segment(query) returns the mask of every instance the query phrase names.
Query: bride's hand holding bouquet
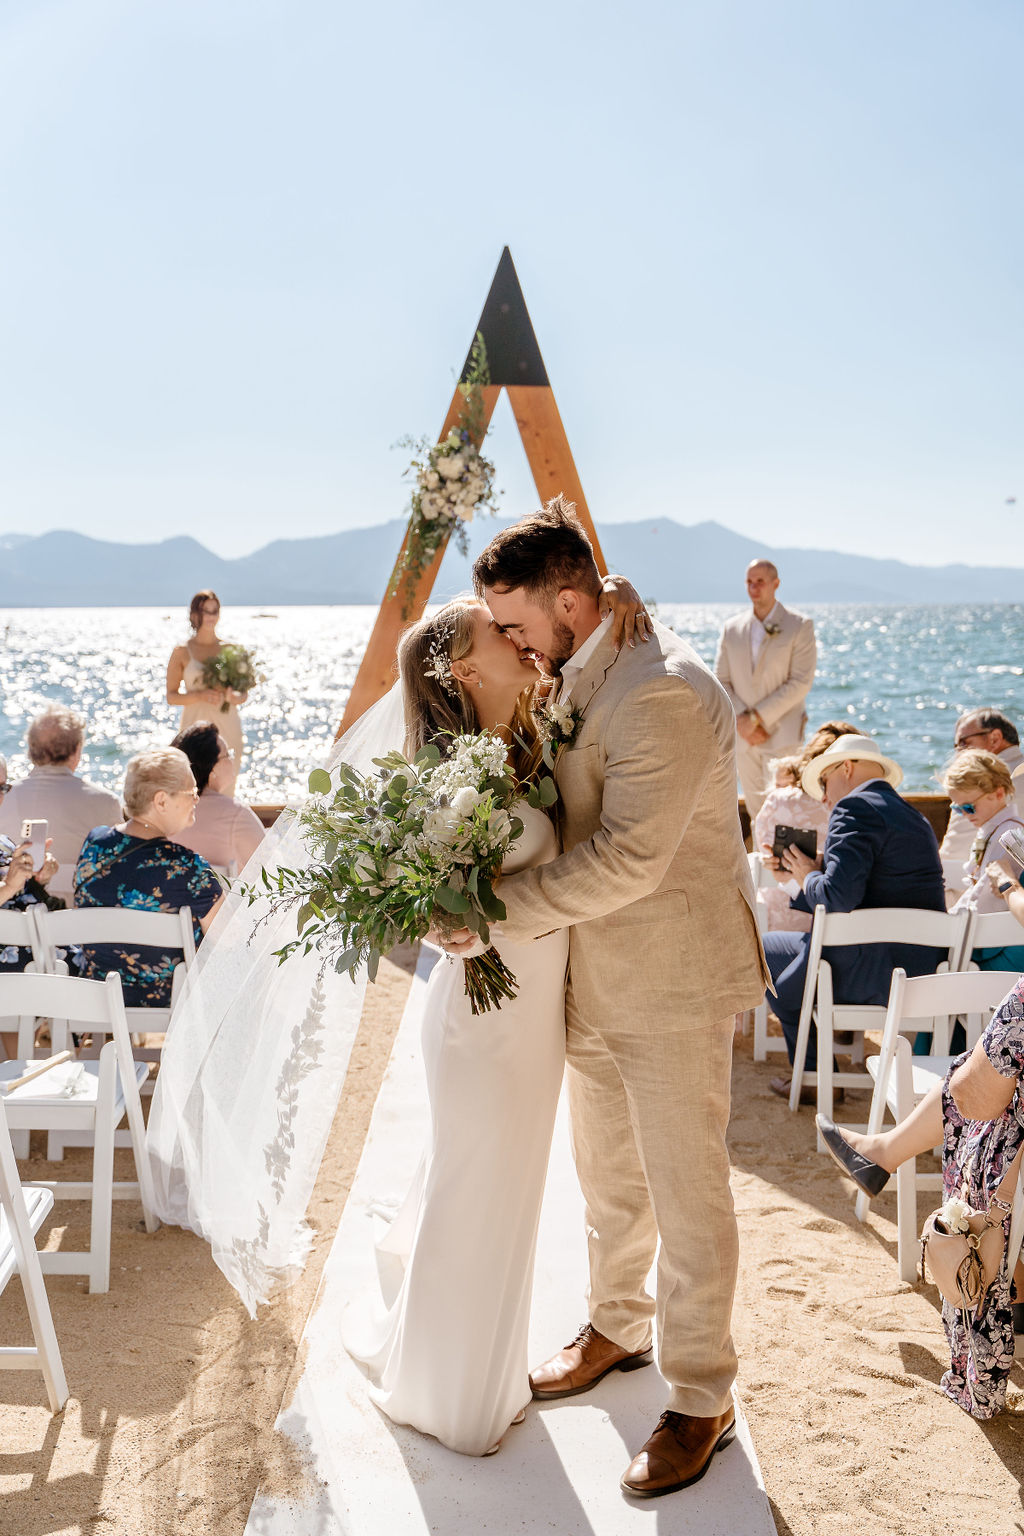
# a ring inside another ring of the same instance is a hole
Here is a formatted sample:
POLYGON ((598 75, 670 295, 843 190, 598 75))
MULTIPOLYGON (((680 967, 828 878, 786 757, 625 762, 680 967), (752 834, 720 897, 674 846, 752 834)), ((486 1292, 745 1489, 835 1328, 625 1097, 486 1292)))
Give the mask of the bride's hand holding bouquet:
MULTIPOLYGON (((306 869, 263 872, 263 890, 249 890, 250 902, 268 894, 275 909, 285 904, 296 907, 297 936, 276 953, 281 961, 301 947, 306 955, 316 948, 336 971, 354 973, 363 963, 372 982, 381 957, 401 943, 419 940, 433 931, 443 938, 465 928, 489 946, 489 925, 506 915, 492 887, 502 861, 524 829, 513 807, 522 796, 537 807, 553 804, 554 781, 544 776, 524 789, 508 764, 508 743, 495 733, 455 735, 446 757, 431 743, 410 759, 396 751, 376 760, 377 774, 366 777, 342 762, 331 771, 315 769, 308 782, 313 799, 302 813, 304 839, 312 857, 306 869)), ((466 991, 475 1015, 515 996, 515 978, 492 947, 465 961, 466 991)))

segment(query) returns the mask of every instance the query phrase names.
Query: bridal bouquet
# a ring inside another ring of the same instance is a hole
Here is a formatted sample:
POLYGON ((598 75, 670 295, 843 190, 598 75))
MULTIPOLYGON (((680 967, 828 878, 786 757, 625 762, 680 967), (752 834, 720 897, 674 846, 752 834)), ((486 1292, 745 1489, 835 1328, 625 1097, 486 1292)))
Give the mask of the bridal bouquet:
MULTIPOLYGON (((242 693, 247 693, 264 679, 257 666, 255 655, 244 647, 236 644, 225 644, 218 654, 203 662, 203 680, 206 687, 212 689, 232 689, 242 693)), ((226 700, 220 706, 221 713, 226 713, 230 706, 226 700)))
MULTIPOLYGON (((307 869, 263 871, 263 891, 249 889, 249 901, 269 895, 273 906, 296 905, 297 937, 276 953, 281 961, 301 947, 305 954, 316 948, 337 971, 353 973, 365 962, 370 980, 374 980, 380 958, 401 943, 421 939, 431 928, 443 936, 466 927, 489 943, 489 924, 506 916, 492 883, 503 859, 524 828, 511 807, 524 792, 507 763, 507 744, 495 734, 456 735, 447 757, 428 744, 410 761, 397 751, 375 761, 377 774, 365 777, 345 763, 310 774, 311 802, 302 813, 304 840, 312 856, 307 869)), ((465 961, 465 988, 475 1015, 515 996, 516 979, 494 949, 465 961)), ((554 802, 554 782, 546 778, 530 785, 525 798, 537 807, 554 802)))

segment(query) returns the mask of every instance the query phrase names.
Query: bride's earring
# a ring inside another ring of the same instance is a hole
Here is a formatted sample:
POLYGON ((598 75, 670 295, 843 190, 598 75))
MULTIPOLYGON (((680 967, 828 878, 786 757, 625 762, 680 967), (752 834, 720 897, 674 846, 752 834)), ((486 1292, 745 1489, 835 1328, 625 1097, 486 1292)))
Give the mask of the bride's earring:
POLYGON ((484 685, 483 683, 483 679, 482 678, 478 680, 478 687, 482 689, 484 685))

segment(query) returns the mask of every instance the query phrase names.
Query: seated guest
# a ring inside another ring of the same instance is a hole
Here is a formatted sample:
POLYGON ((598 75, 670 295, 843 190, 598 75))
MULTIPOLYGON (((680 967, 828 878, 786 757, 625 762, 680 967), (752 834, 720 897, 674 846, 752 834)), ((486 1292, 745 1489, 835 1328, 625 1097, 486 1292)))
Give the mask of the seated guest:
MULTIPOLYGON (((1005 714, 996 710, 975 710, 962 715, 957 721, 954 736, 954 751, 958 754, 967 750, 983 750, 998 756, 1012 776, 1015 793, 1019 793, 1024 802, 1024 754, 1021 750, 1018 731, 1005 714)), ((940 847, 942 859, 963 861, 968 858, 976 829, 951 806, 949 822, 940 847)))
MULTIPOLYGON (((25 911, 45 898, 44 888, 56 873, 57 865, 50 851, 52 839, 47 839, 45 860, 41 871, 34 873, 32 847, 27 843, 15 843, 10 838, 0 835, 0 909, 7 911, 25 911)), ((33 957, 31 949, 17 944, 0 944, 0 973, 23 971, 33 957)), ((0 1038, 8 1059, 17 1054, 17 1034, 4 1032, 0 1038)))
POLYGON ((68 708, 55 707, 34 718, 27 732, 27 752, 33 767, 27 778, 14 785, 0 802, 0 833, 19 840, 24 819, 46 820, 58 869, 51 883, 53 894, 70 900, 74 870, 85 836, 94 827, 120 820, 121 806, 116 796, 76 774, 84 745, 84 722, 68 708))
MULTIPOLYGON (((192 824, 198 797, 187 756, 173 747, 140 752, 127 765, 124 793, 127 821, 116 826, 94 828, 85 839, 74 877, 75 906, 175 912, 186 906, 193 912, 195 942, 207 931, 223 898, 220 881, 204 859, 178 842, 178 835, 192 824)), ((103 946, 82 947, 84 975, 102 978, 110 969, 121 973, 125 1004, 137 1007, 166 1007, 170 1002, 173 971, 182 956, 147 946, 103 946)))
MULTIPOLYGON (((964 868, 966 888, 954 906, 953 911, 968 909, 980 913, 989 913, 1005 910, 1005 897, 987 876, 987 867, 1003 852, 999 839, 1001 833, 1012 826, 1024 832, 1024 825, 1013 797, 1013 780, 1003 758, 987 751, 965 750, 954 758, 943 774, 943 785, 959 818, 974 830, 974 841, 964 868)), ((1022 934, 1022 944, 1007 947, 974 949, 971 957, 981 970, 1024 970, 1024 938, 1022 934)))
MULTIPOLYGON (((785 826, 815 831, 820 848, 828 824, 829 810, 824 803, 807 795, 800 782, 803 769, 811 759, 827 749, 840 735, 857 734, 855 726, 829 721, 817 730, 799 754, 778 759, 772 765, 775 787, 770 790, 754 821, 752 842, 762 861, 776 879, 789 884, 791 879, 771 853, 777 826, 785 826)), ((810 931, 811 915, 792 906, 789 893, 780 884, 758 887, 757 896, 764 931, 810 931)))
POLYGON ((211 864, 234 874, 243 867, 264 838, 264 827, 251 808, 233 797, 231 793, 235 778, 235 765, 230 747, 215 725, 207 722, 199 722, 178 733, 171 745, 184 752, 190 763, 199 795, 194 822, 180 833, 177 841, 201 855, 211 864))
MULTIPOLYGON (((937 839, 927 820, 896 793, 903 771, 867 736, 845 735, 811 761, 802 772, 802 786, 813 798, 824 799, 831 812, 822 857, 814 863, 795 847, 786 848, 780 861, 802 888, 792 904, 810 914, 819 903, 830 912, 849 912, 865 908, 901 907, 946 911, 937 839)), ((883 944, 828 947, 824 953, 832 968, 835 1000, 840 1003, 886 1005, 893 968, 900 966, 910 975, 933 973, 945 953, 930 946, 883 944)), ((808 933, 765 933, 762 940, 777 995, 766 1000, 781 1022, 792 1064, 794 1057, 810 940, 808 933)), ((775 1078, 769 1083, 773 1092, 787 1098, 791 1079, 775 1078)), ((813 1024, 806 1059, 814 1068, 817 1045, 813 1024)))

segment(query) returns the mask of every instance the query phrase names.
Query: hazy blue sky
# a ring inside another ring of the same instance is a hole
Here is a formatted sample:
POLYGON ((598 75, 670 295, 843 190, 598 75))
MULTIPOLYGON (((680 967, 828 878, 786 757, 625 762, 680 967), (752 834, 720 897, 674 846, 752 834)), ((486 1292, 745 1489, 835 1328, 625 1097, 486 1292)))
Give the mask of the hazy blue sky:
MULTIPOLYGON (((264 0, 0 0, 0 532, 73 527, 100 537, 141 540, 187 531, 222 553, 245 552, 282 534, 320 533, 394 518, 405 504, 398 436, 437 430, 503 244, 510 244, 595 519, 714 519, 757 538, 923 560, 1024 564, 1018 530, 1024 510, 1022 95, 1024 12, 1019 0, 633 0, 520 0, 514 6, 264 0)), ((506 404, 491 438, 509 513, 530 509, 535 496, 506 404)))

